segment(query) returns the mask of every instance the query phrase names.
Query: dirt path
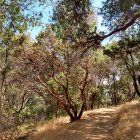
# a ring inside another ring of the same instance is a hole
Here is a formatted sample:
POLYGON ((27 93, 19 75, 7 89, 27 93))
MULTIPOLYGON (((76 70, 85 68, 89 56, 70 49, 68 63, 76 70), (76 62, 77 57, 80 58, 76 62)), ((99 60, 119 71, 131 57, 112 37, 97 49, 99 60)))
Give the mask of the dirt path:
POLYGON ((64 140, 113 140, 112 136, 111 135, 111 131, 113 127, 113 123, 115 120, 115 116, 117 109, 117 107, 113 107, 109 108, 103 108, 92 111, 90 111, 86 112, 84 116, 81 120, 70 124, 65 131, 65 133, 63 139, 64 140))

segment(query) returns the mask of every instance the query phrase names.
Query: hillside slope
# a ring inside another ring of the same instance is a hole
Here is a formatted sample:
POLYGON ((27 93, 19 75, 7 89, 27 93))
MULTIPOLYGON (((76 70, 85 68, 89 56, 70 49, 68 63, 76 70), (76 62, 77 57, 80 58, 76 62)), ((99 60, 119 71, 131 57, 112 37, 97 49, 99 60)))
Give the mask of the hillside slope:
MULTIPOLYGON (((81 120, 71 123, 65 124, 61 123, 61 125, 58 123, 59 124, 55 123, 57 126, 57 127, 49 124, 49 126, 43 127, 43 129, 41 131, 39 127, 39 133, 35 134, 34 137, 30 138, 30 140, 58 140, 59 137, 59 140, 111 140, 112 138, 111 133, 110 133, 113 127, 112 128, 114 121, 115 115, 118 107, 111 107, 109 108, 105 108, 97 109, 93 111, 89 111, 85 112, 83 117, 81 120), (58 125, 60 125, 59 127, 58 125)), ((66 122, 65 120, 64 122, 66 122)), ((63 120, 62 121, 63 123, 63 120)))
POLYGON ((127 103, 117 107, 102 108, 91 111, 89 111, 85 112, 81 120, 72 123, 68 123, 68 118, 63 118, 49 122, 48 124, 40 127, 38 127, 38 132, 33 135, 30 139, 31 140, 140 140, 140 103, 136 102, 127 103))
POLYGON ((110 133, 112 130, 115 116, 116 110, 118 108, 114 107, 110 107, 112 108, 104 108, 98 109, 94 111, 90 111, 85 113, 85 115, 82 120, 75 122, 69 125, 66 130, 64 134, 64 136, 63 140, 111 140, 112 138, 111 133, 110 133))

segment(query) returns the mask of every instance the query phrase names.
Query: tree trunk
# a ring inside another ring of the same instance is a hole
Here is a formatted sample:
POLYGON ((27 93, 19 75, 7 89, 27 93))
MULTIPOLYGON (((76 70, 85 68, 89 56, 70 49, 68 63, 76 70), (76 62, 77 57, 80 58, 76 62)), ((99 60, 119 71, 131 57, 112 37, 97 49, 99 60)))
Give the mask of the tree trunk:
POLYGON ((132 77, 133 81, 133 84, 136 92, 139 97, 140 97, 140 92, 138 87, 137 80, 135 73, 134 72, 132 77))
POLYGON ((85 109, 85 105, 87 104, 83 103, 80 111, 78 115, 78 112, 77 111, 75 112, 70 112, 72 111, 67 108, 68 109, 65 109, 70 118, 70 122, 77 121, 75 120, 80 120, 85 109))
POLYGON ((56 107, 56 118, 57 118, 60 110, 59 107, 59 102, 57 100, 56 107))
POLYGON ((93 92, 91 96, 91 98, 90 109, 93 110, 94 103, 96 95, 96 92, 93 92))

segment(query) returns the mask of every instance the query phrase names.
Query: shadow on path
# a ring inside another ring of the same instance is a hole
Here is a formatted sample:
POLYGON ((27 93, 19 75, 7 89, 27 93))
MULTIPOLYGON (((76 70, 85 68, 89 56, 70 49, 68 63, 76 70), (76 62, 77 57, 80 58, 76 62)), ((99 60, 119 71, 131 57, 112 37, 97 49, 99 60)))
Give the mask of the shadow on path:
POLYGON ((113 123, 115 120, 115 116, 117 108, 118 107, 113 107, 109 108, 103 108, 92 111, 90 111, 86 112, 83 118, 83 119, 80 120, 72 123, 68 126, 65 132, 63 140, 113 140, 112 135, 111 137, 111 132, 113 127, 113 123))

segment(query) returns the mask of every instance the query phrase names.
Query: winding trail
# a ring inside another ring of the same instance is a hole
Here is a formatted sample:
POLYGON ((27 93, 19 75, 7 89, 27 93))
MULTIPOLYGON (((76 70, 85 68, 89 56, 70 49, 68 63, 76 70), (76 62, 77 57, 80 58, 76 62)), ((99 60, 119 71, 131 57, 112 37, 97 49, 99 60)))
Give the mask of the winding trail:
POLYGON ((81 120, 71 123, 66 129, 64 135, 63 140, 113 140, 112 136, 111 135, 113 127, 113 124, 115 120, 115 115, 118 108, 119 107, 112 107, 108 108, 102 108, 92 111, 87 111, 84 115, 84 116, 81 120))

